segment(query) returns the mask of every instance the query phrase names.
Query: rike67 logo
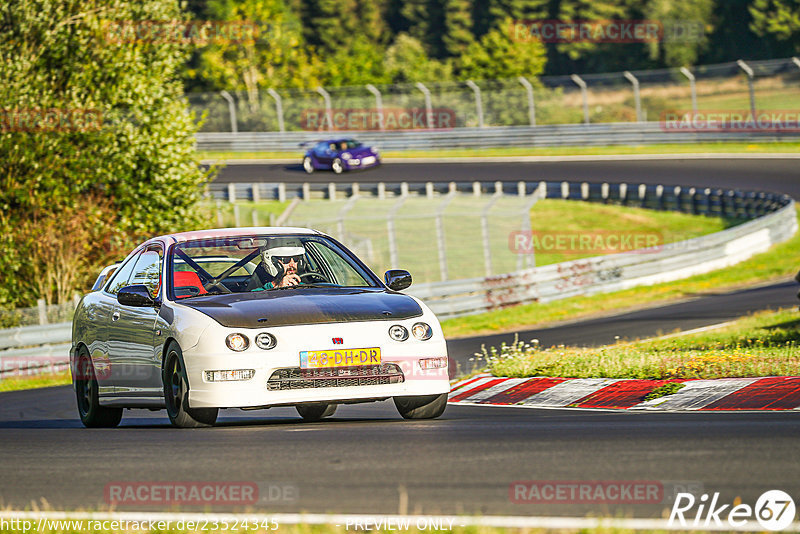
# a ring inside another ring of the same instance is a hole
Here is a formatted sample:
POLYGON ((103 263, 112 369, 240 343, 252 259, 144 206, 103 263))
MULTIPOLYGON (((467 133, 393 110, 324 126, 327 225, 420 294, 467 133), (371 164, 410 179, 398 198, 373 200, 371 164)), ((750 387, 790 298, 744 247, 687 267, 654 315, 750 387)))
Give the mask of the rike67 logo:
POLYGON ((719 502, 719 493, 715 492, 709 501, 709 494, 702 494, 699 499, 689 493, 679 493, 676 498, 669 519, 669 527, 678 526, 692 529, 712 526, 719 527, 725 526, 723 521, 727 522, 727 526, 735 530, 750 528, 748 524, 751 520, 756 520, 762 528, 772 531, 778 531, 786 529, 793 525, 796 512, 795 503, 790 495, 780 490, 769 490, 758 498, 754 507, 745 504, 729 503, 723 504, 719 502))

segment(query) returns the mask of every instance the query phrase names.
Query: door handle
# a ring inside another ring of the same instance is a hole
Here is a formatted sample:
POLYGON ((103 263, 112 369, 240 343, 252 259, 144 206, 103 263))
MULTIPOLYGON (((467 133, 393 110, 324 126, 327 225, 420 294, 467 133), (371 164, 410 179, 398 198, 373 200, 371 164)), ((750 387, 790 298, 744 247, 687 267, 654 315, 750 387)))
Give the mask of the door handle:
POLYGON ((112 315, 111 317, 112 321, 117 321, 120 317, 120 313, 115 311, 112 315))

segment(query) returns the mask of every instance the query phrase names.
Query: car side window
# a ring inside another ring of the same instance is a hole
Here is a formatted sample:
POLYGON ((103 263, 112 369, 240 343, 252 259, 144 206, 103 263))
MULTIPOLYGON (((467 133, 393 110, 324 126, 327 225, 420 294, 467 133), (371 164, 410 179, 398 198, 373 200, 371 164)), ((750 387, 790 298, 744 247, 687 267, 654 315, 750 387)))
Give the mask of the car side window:
POLYGON ((323 156, 327 153, 328 147, 327 143, 318 143, 315 147, 314 149, 315 155, 319 156, 323 156))
POLYGON ((141 284, 145 285, 153 298, 157 298, 160 287, 160 276, 162 264, 163 254, 160 247, 150 247, 142 253, 137 261, 128 285, 141 284))
POLYGON ((106 292, 116 295, 120 289, 128 285, 128 281, 140 255, 138 252, 131 257, 117 270, 109 283, 106 287, 106 292))

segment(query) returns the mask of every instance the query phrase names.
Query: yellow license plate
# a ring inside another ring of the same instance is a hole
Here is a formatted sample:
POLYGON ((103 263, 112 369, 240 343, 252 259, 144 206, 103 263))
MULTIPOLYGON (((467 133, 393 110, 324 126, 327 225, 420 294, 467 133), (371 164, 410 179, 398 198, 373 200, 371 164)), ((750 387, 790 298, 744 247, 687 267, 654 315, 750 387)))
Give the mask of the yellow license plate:
POLYGON ((317 351, 304 351, 300 352, 300 368, 305 369, 360 366, 377 365, 381 364, 381 355, 380 348, 374 347, 372 348, 344 349, 340 349, 317 351))

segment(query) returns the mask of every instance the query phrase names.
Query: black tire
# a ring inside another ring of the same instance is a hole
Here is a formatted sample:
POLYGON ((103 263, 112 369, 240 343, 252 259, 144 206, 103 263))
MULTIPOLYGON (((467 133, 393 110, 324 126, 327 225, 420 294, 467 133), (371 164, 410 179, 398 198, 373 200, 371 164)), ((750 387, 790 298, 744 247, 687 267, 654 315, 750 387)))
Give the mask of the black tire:
POLYGON ((295 406, 299 414, 304 420, 309 422, 318 421, 325 417, 328 417, 334 414, 337 408, 337 404, 313 403, 301 404, 295 406))
POLYGON ((443 393, 439 395, 434 395, 407 397, 395 397, 394 402, 397 409, 401 416, 406 419, 432 419, 441 416, 445 410, 447 403, 448 393, 443 393))
POLYGON ((340 158, 335 158, 332 163, 331 166, 332 171, 336 174, 340 174, 343 172, 344 168, 342 161, 340 158))
POLYGON ((307 174, 312 174, 314 171, 313 163, 310 157, 306 156, 303 160, 302 164, 304 169, 307 174))
POLYGON ((218 416, 218 408, 190 408, 188 402, 189 385, 181 350, 177 343, 173 341, 168 347, 162 378, 166 408, 168 416, 172 424, 179 428, 196 428, 213 426, 218 416))
POLYGON ((122 417, 123 408, 112 408, 99 406, 99 393, 98 384, 91 359, 86 348, 81 346, 76 359, 76 365, 73 371, 73 381, 80 418, 83 425, 89 428, 112 428, 118 426, 122 417))

